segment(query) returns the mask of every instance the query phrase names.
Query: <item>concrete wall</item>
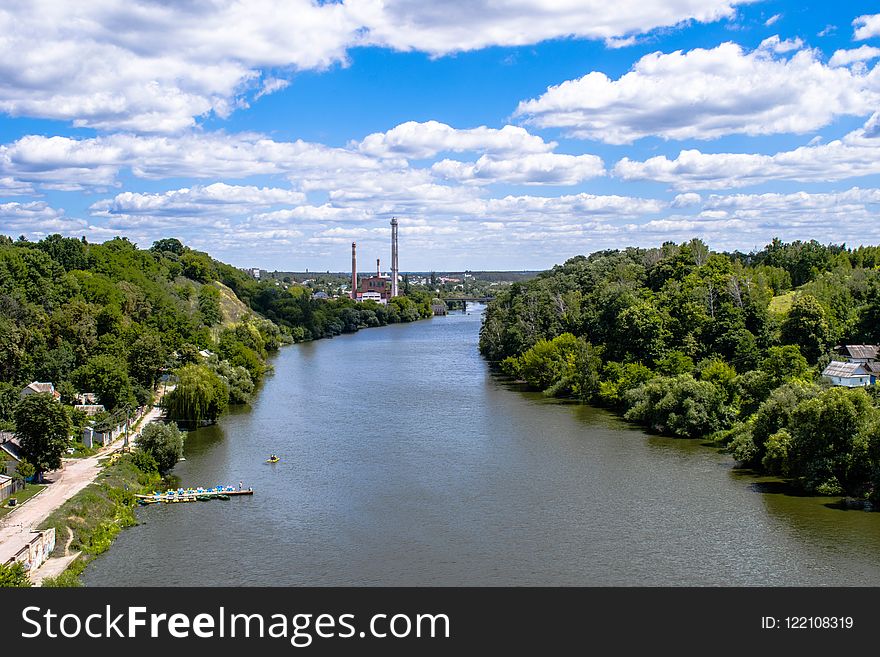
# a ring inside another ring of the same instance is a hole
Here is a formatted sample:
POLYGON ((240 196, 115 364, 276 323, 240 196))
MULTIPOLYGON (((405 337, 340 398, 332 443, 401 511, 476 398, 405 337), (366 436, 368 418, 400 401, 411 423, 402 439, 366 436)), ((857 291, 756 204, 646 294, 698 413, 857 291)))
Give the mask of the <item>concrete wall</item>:
POLYGON ((55 547, 55 532, 54 527, 46 530, 32 532, 29 536, 26 543, 21 547, 7 563, 11 564, 17 562, 22 563, 27 571, 33 571, 48 559, 55 547))

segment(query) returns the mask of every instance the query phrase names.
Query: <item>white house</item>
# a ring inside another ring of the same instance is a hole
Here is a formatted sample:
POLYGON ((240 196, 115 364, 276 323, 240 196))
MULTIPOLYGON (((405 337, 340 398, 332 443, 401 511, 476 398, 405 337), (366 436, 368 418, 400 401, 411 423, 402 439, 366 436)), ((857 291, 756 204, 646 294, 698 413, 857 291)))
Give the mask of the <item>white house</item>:
POLYGON ((34 394, 43 393, 51 393, 55 399, 60 399, 60 393, 56 391, 53 383, 49 382, 41 382, 33 381, 22 389, 20 395, 21 398, 34 394))
POLYGON ((872 376, 864 363, 854 362, 831 361, 828 365, 822 372, 822 376, 830 379, 831 383, 835 385, 847 387, 865 387, 871 384, 872 376))

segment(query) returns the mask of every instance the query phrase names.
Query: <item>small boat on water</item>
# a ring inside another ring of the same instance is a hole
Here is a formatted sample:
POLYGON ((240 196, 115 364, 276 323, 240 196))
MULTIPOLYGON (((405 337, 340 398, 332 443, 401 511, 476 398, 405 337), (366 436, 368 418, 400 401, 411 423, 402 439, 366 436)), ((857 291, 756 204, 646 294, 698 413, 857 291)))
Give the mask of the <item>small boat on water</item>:
POLYGON ((212 488, 203 487, 170 489, 164 492, 155 491, 150 495, 139 494, 135 496, 139 504, 144 505, 160 503, 172 503, 206 501, 214 499, 229 500, 231 496, 250 495, 254 492, 252 488, 245 489, 241 488, 236 489, 232 486, 217 486, 212 488))
POLYGON ((273 454, 266 461, 266 463, 276 463, 280 461, 279 457, 273 454))

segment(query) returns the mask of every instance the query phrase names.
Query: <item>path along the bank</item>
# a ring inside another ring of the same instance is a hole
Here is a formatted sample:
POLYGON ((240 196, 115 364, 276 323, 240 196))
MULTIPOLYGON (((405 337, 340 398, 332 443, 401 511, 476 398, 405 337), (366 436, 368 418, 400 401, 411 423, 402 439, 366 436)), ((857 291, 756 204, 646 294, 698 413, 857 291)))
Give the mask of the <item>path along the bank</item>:
MULTIPOLYGON (((68 500, 95 480, 102 468, 99 462, 122 447, 125 437, 122 435, 112 443, 102 448, 94 455, 80 459, 63 459, 61 470, 51 472, 44 480, 49 485, 38 494, 0 520, 0 564, 5 563, 24 546, 31 537, 31 532, 52 513, 68 500)), ((72 559, 68 556, 49 559, 30 575, 33 582, 40 581, 51 572, 56 575, 63 571, 72 559), (67 561, 63 565, 57 562, 62 560, 67 561)), ((129 443, 133 444, 143 428, 161 417, 163 412, 161 408, 154 406, 142 417, 135 430, 129 436, 129 443)), ((64 540, 61 536, 55 540, 64 540)))

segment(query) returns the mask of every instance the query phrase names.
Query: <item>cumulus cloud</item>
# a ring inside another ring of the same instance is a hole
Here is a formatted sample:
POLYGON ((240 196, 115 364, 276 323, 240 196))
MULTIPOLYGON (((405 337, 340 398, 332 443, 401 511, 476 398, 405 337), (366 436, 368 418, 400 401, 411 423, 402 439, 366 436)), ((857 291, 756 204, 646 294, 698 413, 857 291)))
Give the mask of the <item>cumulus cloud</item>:
POLYGON ((800 49, 788 58, 780 54, 799 47, 801 43, 773 38, 764 41, 758 49, 747 53, 736 43, 724 43, 715 48, 649 54, 640 59, 628 73, 615 80, 598 71, 551 87, 541 97, 521 102, 515 113, 532 124, 545 128, 561 128, 575 137, 598 140, 614 144, 625 144, 650 135, 671 139, 710 139, 730 134, 761 135, 779 133, 806 133, 828 124, 839 115, 869 115, 880 102, 880 73, 876 69, 869 72, 825 66, 812 50, 800 49))
POLYGON ((604 40, 644 33, 659 27, 673 26, 688 20, 709 22, 732 17, 735 13, 735 6, 747 4, 754 0, 622 0, 612 3, 600 0, 450 0, 440 3, 432 3, 419 0, 390 0, 384 3, 384 11, 372 13, 362 22, 369 27, 369 41, 402 50, 418 50, 438 55, 493 46, 525 45, 560 37, 577 37, 604 40))
POLYGON ((346 47, 356 41, 360 27, 345 5, 304 0, 221 0, 211 3, 98 0, 87 3, 35 0, 24 3, 6 3, 0 11, 0 28, 5 37, 0 43, 0 110, 14 116, 33 116, 73 121, 77 125, 106 129, 172 133, 193 126, 196 118, 211 112, 225 117, 239 104, 251 85, 257 85, 261 68, 319 69, 344 60, 346 47))
POLYGON ((496 158, 483 155, 476 162, 468 163, 447 159, 434 164, 431 170, 439 177, 457 182, 478 184, 505 183, 529 185, 574 185, 588 179, 604 175, 605 171, 602 159, 594 155, 572 155, 552 153, 539 153, 518 157, 496 158))
POLYGON ((129 170, 138 178, 157 179, 176 177, 207 178, 242 178, 259 175, 285 175, 296 181, 320 180, 339 177, 335 172, 355 173, 365 171, 377 171, 406 165, 405 161, 385 160, 381 162, 357 152, 299 140, 289 142, 275 141, 259 134, 241 133, 230 135, 218 132, 214 133, 184 135, 177 137, 118 134, 82 139, 54 136, 29 135, 7 145, 0 146, 0 175, 22 183, 51 188, 82 189, 115 185, 120 171, 129 170))
POLYGON ((680 208, 697 205, 701 204, 702 200, 701 196, 699 194, 690 192, 690 193, 679 194, 675 196, 671 204, 674 208, 680 208))
POLYGON ((880 57, 880 48, 864 45, 855 49, 843 49, 835 51, 829 61, 830 66, 847 66, 853 63, 868 61, 880 57))
POLYGON ((880 13, 873 15, 863 15, 853 20, 852 24, 854 28, 854 38, 857 40, 863 40, 878 36, 880 36, 880 13))
POLYGON ((495 45, 520 45, 567 36, 602 39, 624 36, 690 20, 712 21, 731 16, 735 6, 754 0, 623 0, 610 5, 600 0, 561 3, 548 0, 522 0, 428 3, 412 0, 344 0, 336 3, 311 0, 215 0, 211 2, 167 2, 160 0, 91 0, 85 4, 51 0, 5 3, 0 10, 0 111, 13 116, 29 116, 71 121, 76 125, 104 130, 167 133, 183 131, 208 114, 224 117, 255 99, 284 87, 289 81, 266 71, 318 70, 346 62, 348 48, 366 45, 427 52, 437 55, 495 45))
POLYGON ((67 232, 80 230, 87 225, 85 221, 66 217, 64 211, 50 206, 42 201, 32 201, 27 203, 12 202, 0 204, 0 230, 12 233, 22 233, 35 236, 44 236, 53 232, 67 232))
POLYGON ((125 215, 172 216, 176 217, 209 214, 233 214, 248 212, 260 207, 276 205, 296 205, 304 202, 306 197, 303 193, 284 189, 263 187, 230 185, 223 183, 216 183, 206 186, 198 186, 167 191, 163 193, 143 193, 123 192, 113 198, 95 202, 89 209, 96 215, 125 215))
POLYGON ((863 189, 854 187, 844 191, 813 193, 806 192, 720 195, 710 195, 702 204, 701 217, 713 216, 719 220, 740 222, 742 231, 762 236, 765 241, 774 236, 802 239, 814 238, 826 241, 832 231, 836 241, 845 241, 851 244, 876 243, 880 235, 880 188, 863 189))
POLYGON ((435 121, 419 122, 409 121, 383 133, 372 133, 354 146, 361 152, 376 157, 405 157, 409 159, 422 159, 431 157, 443 152, 479 151, 501 155, 550 152, 556 146, 555 142, 545 142, 541 137, 531 134, 522 127, 507 125, 500 129, 481 127, 470 129, 456 129, 446 124, 435 121))
POLYGON ((677 189, 721 189, 747 186, 774 180, 789 180, 809 182, 827 182, 880 173, 880 114, 874 114, 864 127, 847 134, 843 139, 803 147, 770 155, 747 153, 704 153, 696 149, 682 150, 675 159, 660 155, 641 162, 624 157, 613 167, 613 174, 624 180, 649 180, 668 184, 677 189))

